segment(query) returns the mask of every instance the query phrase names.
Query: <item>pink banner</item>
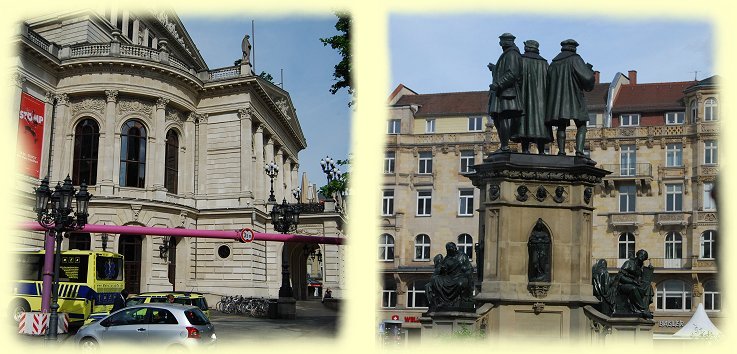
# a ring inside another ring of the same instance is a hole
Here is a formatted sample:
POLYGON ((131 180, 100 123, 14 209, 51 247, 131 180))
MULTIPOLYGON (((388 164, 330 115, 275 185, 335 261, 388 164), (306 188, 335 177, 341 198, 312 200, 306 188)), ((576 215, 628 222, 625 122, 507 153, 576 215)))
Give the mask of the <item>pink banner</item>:
MULTIPOLYGON (((231 239, 244 242, 243 231, 248 229, 238 230, 198 230, 178 228, 147 227, 135 226, 99 225, 87 224, 83 229, 77 232, 98 233, 112 233, 124 235, 128 234, 143 235, 176 236, 225 239, 231 239)), ((280 234, 263 233, 253 232, 252 239, 258 241, 295 242, 327 244, 331 244, 340 245, 344 244, 344 238, 333 237, 280 234)), ((36 222, 25 222, 20 224, 20 229, 34 231, 45 231, 45 229, 36 222)))
POLYGON ((44 124, 45 104, 41 101, 24 92, 23 91, 21 98, 18 129, 17 154, 20 171, 25 174, 38 179, 40 175, 40 165, 43 142, 43 132, 44 124))

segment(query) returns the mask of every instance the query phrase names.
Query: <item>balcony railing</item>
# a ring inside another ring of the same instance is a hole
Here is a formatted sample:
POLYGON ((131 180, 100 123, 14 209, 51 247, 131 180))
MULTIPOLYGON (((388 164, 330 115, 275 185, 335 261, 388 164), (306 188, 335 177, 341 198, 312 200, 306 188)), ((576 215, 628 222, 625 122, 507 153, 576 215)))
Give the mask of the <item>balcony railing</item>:
POLYGON ((689 225, 689 213, 679 212, 668 212, 662 213, 657 214, 656 221, 657 226, 665 226, 676 225, 685 226, 689 225))
MULTIPOLYGON (((657 269, 692 269, 693 262, 691 258, 650 258, 645 262, 645 266, 651 265, 657 269)), ((607 267, 610 271, 612 270, 619 269, 627 259, 619 258, 604 258, 607 263, 607 267)), ((592 267, 597 262, 599 258, 594 258, 592 261, 592 267)), ((701 260, 701 262, 707 262, 707 260, 701 260)))
POLYGON ((640 178, 647 177, 652 178, 652 165, 649 163, 638 163, 634 164, 602 164, 602 169, 607 170, 613 173, 607 177, 609 178, 623 178, 621 179, 630 178, 640 178))
POLYGON ((222 80, 230 78, 236 78, 240 76, 241 71, 239 66, 232 67, 228 67, 215 70, 211 71, 209 77, 211 81, 222 80))
POLYGON ((633 213, 624 213, 620 214, 609 214, 609 223, 613 226, 634 226, 640 224, 640 215, 633 213))

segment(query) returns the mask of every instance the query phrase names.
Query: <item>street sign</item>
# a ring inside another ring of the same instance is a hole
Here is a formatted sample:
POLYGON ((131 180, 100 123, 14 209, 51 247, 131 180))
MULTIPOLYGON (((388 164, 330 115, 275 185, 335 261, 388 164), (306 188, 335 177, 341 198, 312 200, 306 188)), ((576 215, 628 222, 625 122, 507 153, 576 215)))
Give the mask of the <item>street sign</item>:
POLYGON ((250 242, 252 242, 254 238, 254 232, 252 229, 248 228, 243 228, 245 229, 240 230, 240 241, 245 243, 250 242))

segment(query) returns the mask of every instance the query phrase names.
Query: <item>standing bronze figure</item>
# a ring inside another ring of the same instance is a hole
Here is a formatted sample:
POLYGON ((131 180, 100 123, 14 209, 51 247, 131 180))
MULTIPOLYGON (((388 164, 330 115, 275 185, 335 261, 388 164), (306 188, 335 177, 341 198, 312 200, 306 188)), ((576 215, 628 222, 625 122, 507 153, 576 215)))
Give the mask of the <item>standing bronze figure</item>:
POLYGON ((577 127, 576 140, 576 156, 584 157, 584 145, 586 133, 586 125, 589 118, 583 91, 591 91, 595 83, 594 73, 591 64, 585 63, 581 57, 576 53, 576 48, 579 44, 574 39, 568 39, 561 42, 561 53, 554 58, 548 69, 548 83, 546 105, 546 123, 551 126, 558 126, 556 137, 560 155, 565 155, 565 130, 572 119, 577 127))
POLYGON ((500 152, 506 152, 511 151, 508 146, 511 132, 512 121, 521 119, 523 109, 522 102, 520 95, 521 89, 521 55, 519 49, 514 42, 516 37, 509 33, 505 33, 500 36, 499 43, 503 50, 502 54, 499 58, 496 65, 489 63, 487 67, 491 70, 493 77, 493 81, 490 86, 489 101, 489 113, 498 131, 500 143, 500 152))
POLYGON ((523 105, 523 117, 513 122, 512 131, 510 140, 521 143, 523 153, 529 153, 530 144, 534 142, 538 146, 538 154, 543 154, 546 144, 552 141, 552 127, 545 125, 545 104, 547 88, 547 80, 548 62, 539 53, 539 43, 533 39, 524 42, 524 52, 521 63, 521 94, 523 105))

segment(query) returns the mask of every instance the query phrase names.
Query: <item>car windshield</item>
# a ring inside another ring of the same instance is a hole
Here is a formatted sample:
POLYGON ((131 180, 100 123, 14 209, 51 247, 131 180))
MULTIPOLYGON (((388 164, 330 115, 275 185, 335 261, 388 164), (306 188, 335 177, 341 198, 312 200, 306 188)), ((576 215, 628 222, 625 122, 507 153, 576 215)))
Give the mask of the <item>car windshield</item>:
POLYGON ((190 323, 190 324, 195 325, 206 325, 210 323, 209 321, 202 311, 198 309, 191 309, 185 311, 185 315, 190 323))
POLYGON ((145 302, 145 298, 135 297, 136 298, 131 298, 126 301, 126 307, 135 305, 142 304, 145 302))

